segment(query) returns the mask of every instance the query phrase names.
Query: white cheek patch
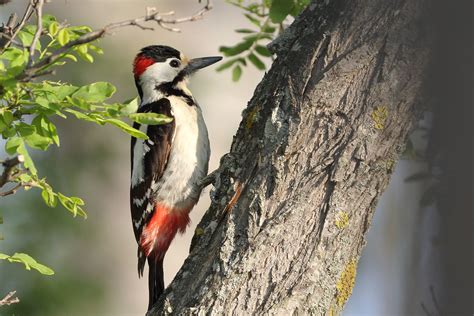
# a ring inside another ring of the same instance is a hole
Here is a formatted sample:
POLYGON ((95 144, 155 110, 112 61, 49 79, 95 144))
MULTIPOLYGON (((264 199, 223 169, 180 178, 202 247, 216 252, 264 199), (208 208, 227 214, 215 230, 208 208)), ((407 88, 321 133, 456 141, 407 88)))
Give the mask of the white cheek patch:
POLYGON ((140 84, 142 88, 143 94, 142 104, 147 104, 157 100, 163 97, 160 92, 156 90, 156 86, 165 83, 174 81, 174 79, 182 69, 183 66, 177 67, 173 67, 170 65, 170 61, 177 58, 172 57, 163 62, 157 62, 148 67, 140 76, 140 84))
POLYGON ((142 84, 145 83, 152 82, 156 84, 173 81, 173 80, 179 71, 179 68, 174 68, 169 65, 170 61, 175 58, 169 58, 164 62, 157 62, 148 67, 142 74, 140 78, 142 84))

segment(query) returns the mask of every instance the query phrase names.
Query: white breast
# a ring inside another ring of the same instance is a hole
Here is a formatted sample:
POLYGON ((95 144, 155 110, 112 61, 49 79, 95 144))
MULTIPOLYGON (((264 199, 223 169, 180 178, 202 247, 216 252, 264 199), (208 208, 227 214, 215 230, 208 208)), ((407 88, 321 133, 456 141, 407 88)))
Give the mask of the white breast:
POLYGON ((152 189, 155 194, 155 202, 162 203, 174 208, 188 208, 195 204, 199 198, 200 192, 198 182, 207 175, 210 152, 210 148, 207 129, 202 115, 201 110, 198 106, 190 106, 179 97, 173 96, 169 96, 169 98, 175 122, 175 132, 173 138, 170 155, 165 170, 161 179, 152 185, 152 189))

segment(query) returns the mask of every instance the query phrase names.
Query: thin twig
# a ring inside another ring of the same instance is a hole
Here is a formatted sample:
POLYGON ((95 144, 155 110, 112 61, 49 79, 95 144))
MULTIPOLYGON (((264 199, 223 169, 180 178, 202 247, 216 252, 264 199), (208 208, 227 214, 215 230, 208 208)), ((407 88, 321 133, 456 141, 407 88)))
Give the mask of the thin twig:
POLYGON ((0 47, 3 47, 5 43, 9 42, 8 41, 11 37, 13 33, 14 27, 16 24, 17 19, 17 15, 13 12, 9 17, 9 18, 6 24, 1 23, 3 24, 0 27, 0 47))
POLYGON ((4 186, 7 182, 9 182, 14 179, 11 178, 11 177, 15 167, 19 164, 23 162, 24 162, 24 157, 23 155, 19 155, 17 156, 6 160, 1 163, 2 164, 4 168, 3 172, 0 177, 0 188, 4 186))
POLYGON ((1 46, 1 52, 2 52, 7 48, 8 48, 19 32, 30 18, 33 12, 33 8, 31 2, 27 5, 27 7, 20 22, 15 28, 10 40, 5 43, 2 48, 1 46))
POLYGON ((18 297, 12 297, 15 295, 16 291, 11 291, 1 300, 0 301, 0 306, 7 305, 16 304, 14 303, 19 303, 20 301, 18 297))
POLYGON ((73 47, 91 42, 103 37, 108 34, 113 30, 128 26, 136 26, 143 29, 153 29, 148 27, 144 27, 141 23, 145 22, 154 21, 163 28, 172 31, 179 31, 179 29, 167 26, 166 24, 175 24, 198 20, 207 12, 212 9, 212 0, 207 0, 206 5, 192 16, 175 19, 163 19, 163 16, 168 16, 172 12, 168 12, 161 14, 154 9, 147 8, 147 15, 137 18, 109 24, 102 28, 83 35, 73 41, 68 42, 67 44, 53 52, 52 54, 36 63, 27 67, 24 72, 16 78, 20 80, 26 80, 31 79, 35 72, 53 63, 59 59, 73 47))
POLYGON ((8 45, 12 44, 18 47, 23 47, 23 45, 19 42, 13 39, 10 35, 3 33, 0 32, 0 38, 3 38, 7 40, 6 42, 7 42, 11 43, 8 45))
POLYGON ((12 188, 6 191, 2 192, 0 192, 0 197, 9 196, 7 195, 15 194, 23 185, 24 184, 19 183, 12 188))
POLYGON ((31 45, 29 49, 29 55, 27 65, 26 67, 29 68, 32 64, 37 44, 42 33, 43 28, 42 25, 42 11, 44 3, 44 0, 36 0, 33 5, 36 13, 37 21, 37 29, 33 38, 31 45))
POLYGON ((30 76, 31 77, 21 79, 20 81, 24 82, 30 79, 32 79, 44 76, 50 75, 54 75, 56 74, 56 70, 45 70, 43 71, 37 72, 30 76))
POLYGON ((175 24, 187 22, 194 21, 201 19, 206 12, 210 11, 213 7, 212 1, 208 0, 205 6, 200 10, 194 14, 190 16, 177 19, 169 20, 162 20, 162 23, 169 24, 175 24))

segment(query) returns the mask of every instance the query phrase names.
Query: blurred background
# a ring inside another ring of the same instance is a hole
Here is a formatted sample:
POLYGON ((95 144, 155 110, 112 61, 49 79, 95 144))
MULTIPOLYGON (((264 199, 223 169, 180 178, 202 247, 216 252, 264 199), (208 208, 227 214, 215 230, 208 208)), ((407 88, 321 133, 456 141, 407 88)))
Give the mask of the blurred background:
MULTIPOLYGON (((129 206, 129 137, 113 127, 103 128, 73 120, 57 120, 62 146, 44 153, 34 152, 40 172, 56 190, 84 198, 89 219, 73 218, 66 210, 46 208, 38 192, 21 192, 1 200, 0 210, 5 222, 0 228, 5 240, 0 241, 0 251, 5 253, 24 252, 54 269, 56 274, 51 277, 25 270, 18 264, 0 263, 0 297, 15 289, 22 303, 0 309, 0 315, 139 315, 145 314, 148 299, 146 279, 138 279, 136 268, 136 246, 130 221, 129 206)), ((359 264, 356 285, 343 315, 425 315, 421 303, 433 312, 435 304, 429 287, 436 293, 439 284, 431 276, 437 272, 436 234, 440 216, 430 205, 420 207, 420 200, 429 186, 428 181, 406 182, 406 178, 427 168, 426 163, 413 157, 398 162, 389 187, 380 201, 368 237, 368 243, 359 264)), ((100 42, 105 54, 97 57, 94 65, 83 62, 71 63, 60 71, 55 78, 80 85, 98 81, 109 81, 118 88, 113 101, 121 101, 137 96, 130 66, 139 48, 152 44, 165 44, 179 49, 191 58, 218 54, 219 45, 233 45, 242 37, 233 30, 250 26, 240 10, 222 1, 215 1, 213 10, 200 21, 179 25, 182 33, 172 33, 157 27, 155 31, 145 31, 135 27, 120 29, 100 42)), ((228 151, 242 112, 264 73, 249 66, 238 83, 232 82, 230 72, 215 73, 215 66, 194 75, 190 87, 201 106, 209 129, 212 151, 210 170, 216 170, 220 157, 228 151)), ((161 11, 175 10, 178 17, 191 15, 201 7, 198 1, 184 0, 153 1, 123 0, 56 0, 46 5, 45 11, 73 25, 86 25, 97 28, 110 23, 144 15, 146 6, 155 6, 161 11)), ((194 229, 209 204, 208 188, 191 214, 192 222, 185 235, 176 238, 167 254, 165 262, 165 283, 170 282, 186 257, 194 229)), ((26 1, 14 0, 10 4, 0 7, 0 21, 5 21, 11 12, 23 13, 26 1)), ((427 141, 419 131, 411 138, 417 149, 422 151, 427 141)), ((429 116, 424 122, 429 125, 429 116)))

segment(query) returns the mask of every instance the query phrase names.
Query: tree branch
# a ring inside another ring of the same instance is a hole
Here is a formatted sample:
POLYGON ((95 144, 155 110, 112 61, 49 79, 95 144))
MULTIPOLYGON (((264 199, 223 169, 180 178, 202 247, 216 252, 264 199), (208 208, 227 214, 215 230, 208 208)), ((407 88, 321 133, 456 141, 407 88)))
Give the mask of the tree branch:
MULTIPOLYGON (((11 44, 19 32, 30 18, 33 12, 34 12, 33 7, 31 1, 30 2, 26 8, 22 18, 19 24, 15 27, 14 28, 9 40, 3 45, 0 45, 1 51, 2 53, 11 44)), ((11 18, 14 14, 13 13, 10 17, 11 20, 11 18)))
POLYGON ((19 155, 17 156, 6 160, 1 163, 3 167, 4 167, 3 172, 0 177, 0 188, 4 186, 7 183, 13 180, 12 177, 11 177, 15 167, 19 164, 25 161, 23 155, 19 155))
POLYGON ((407 136, 421 109, 416 106, 422 102, 422 85, 430 57, 428 39, 423 35, 424 19, 429 0, 397 1, 364 0, 356 1, 315 1, 282 34, 285 40, 276 46, 277 58, 257 88, 242 116, 242 121, 232 143, 230 154, 222 158, 211 195, 211 204, 198 226, 191 245, 190 254, 174 279, 148 315, 222 315, 331 315, 340 313, 351 293, 358 262, 378 199, 388 183, 394 164, 403 148, 407 136), (372 114, 383 108, 388 115, 382 118, 372 114))
POLYGON ((18 190, 23 186, 21 183, 20 183, 16 185, 12 188, 6 191, 2 192, 0 192, 0 197, 11 195, 11 194, 15 194, 17 191, 18 190))
POLYGON ((17 303, 21 302, 20 301, 18 297, 12 297, 15 295, 16 291, 11 291, 1 300, 0 301, 0 306, 9 305, 17 303))
POLYGON ((55 51, 48 57, 36 63, 25 68, 24 72, 16 78, 20 80, 30 79, 36 71, 38 71, 56 61, 72 48, 76 46, 92 42, 105 36, 113 30, 129 26, 133 26, 148 30, 155 30, 151 27, 146 27, 140 24, 146 22, 156 22, 161 27, 167 30, 178 32, 181 30, 175 28, 169 27, 168 24, 177 24, 201 19, 204 14, 212 9, 212 0, 207 0, 206 5, 193 15, 187 17, 172 19, 165 19, 164 16, 168 16, 174 14, 174 12, 162 13, 157 12, 155 8, 147 8, 147 15, 137 18, 109 24, 100 29, 91 32, 83 35, 77 39, 68 43, 59 49, 55 51))
POLYGON ((36 14, 37 20, 37 28, 30 47, 29 50, 29 55, 27 64, 26 68, 30 67, 33 61, 33 59, 37 44, 42 33, 43 28, 42 25, 42 13, 44 2, 44 0, 33 0, 33 6, 36 14))

